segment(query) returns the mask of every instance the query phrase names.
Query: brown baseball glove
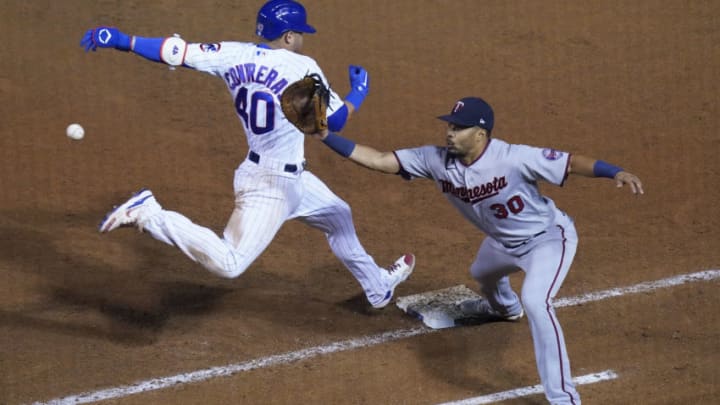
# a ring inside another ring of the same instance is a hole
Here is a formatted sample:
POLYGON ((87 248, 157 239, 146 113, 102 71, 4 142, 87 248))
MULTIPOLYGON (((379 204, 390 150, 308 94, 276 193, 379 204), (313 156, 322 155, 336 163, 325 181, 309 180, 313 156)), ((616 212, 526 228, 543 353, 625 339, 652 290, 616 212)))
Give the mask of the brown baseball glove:
POLYGON ((327 129, 327 107, 329 102, 330 92, 328 88, 323 82, 319 75, 315 73, 306 76, 302 79, 291 84, 287 87, 281 96, 281 107, 286 118, 302 132, 307 135, 314 134, 327 129))

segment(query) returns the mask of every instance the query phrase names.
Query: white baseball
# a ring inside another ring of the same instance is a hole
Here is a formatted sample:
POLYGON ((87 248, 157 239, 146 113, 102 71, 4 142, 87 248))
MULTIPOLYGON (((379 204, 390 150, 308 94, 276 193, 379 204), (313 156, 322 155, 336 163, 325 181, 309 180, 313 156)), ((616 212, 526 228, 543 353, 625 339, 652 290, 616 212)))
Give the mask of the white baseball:
POLYGON ((67 128, 66 131, 66 135, 70 138, 75 140, 79 140, 83 138, 85 133, 83 127, 79 124, 75 123, 71 123, 67 128))

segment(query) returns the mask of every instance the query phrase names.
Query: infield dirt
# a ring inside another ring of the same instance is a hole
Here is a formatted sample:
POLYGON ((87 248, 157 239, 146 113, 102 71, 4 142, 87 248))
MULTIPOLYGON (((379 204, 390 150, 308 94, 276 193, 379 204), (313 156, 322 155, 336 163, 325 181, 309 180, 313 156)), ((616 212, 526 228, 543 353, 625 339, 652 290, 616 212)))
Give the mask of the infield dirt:
MULTIPOLYGON (((153 37, 179 33, 189 41, 252 40, 258 1, 4 1, 0 17, 4 59, 0 77, 0 169, 0 404, 19 404, 76 394, 418 325, 394 306, 378 313, 368 310, 357 284, 330 251, 323 234, 294 221, 286 224, 266 252, 244 275, 231 281, 216 278, 172 248, 128 228, 102 236, 95 229, 106 211, 141 187, 150 187, 163 205, 221 233, 232 209, 232 172, 248 153, 245 139, 222 80, 186 69, 173 70, 112 49, 86 54, 78 44, 86 29, 101 24, 114 25, 129 33, 153 37), (87 135, 78 143, 63 134, 69 122, 81 122, 87 135)), ((601 158, 625 167, 643 178, 646 194, 639 198, 605 180, 570 178, 563 188, 541 186, 576 222, 580 238, 577 257, 559 296, 568 296, 720 267, 719 107, 720 61, 720 1, 441 1, 421 0, 308 2, 304 2, 317 34, 305 36, 305 52, 315 58, 340 94, 348 92, 347 65, 360 63, 371 73, 371 95, 343 132, 346 136, 384 150, 444 142, 444 124, 438 120, 460 96, 482 96, 495 107, 495 136, 510 142, 551 147, 601 158)), ((116 404, 272 404, 435 404, 539 383, 527 321, 514 324, 502 323, 463 328, 218 379, 107 401, 116 404)), ((716 280, 562 309, 559 313, 576 376, 613 368, 620 378, 579 388, 585 404, 709 404, 718 398, 720 296, 716 280)), ((413 276, 396 291, 400 296, 472 282, 467 270, 484 236, 458 215, 429 181, 408 182, 362 169, 310 139, 306 144, 307 167, 351 205, 361 241, 380 264, 388 264, 406 250, 416 253, 418 264, 413 276)), ((511 403, 545 403, 540 395, 511 403)), ((522 275, 511 280, 519 289, 522 275)))

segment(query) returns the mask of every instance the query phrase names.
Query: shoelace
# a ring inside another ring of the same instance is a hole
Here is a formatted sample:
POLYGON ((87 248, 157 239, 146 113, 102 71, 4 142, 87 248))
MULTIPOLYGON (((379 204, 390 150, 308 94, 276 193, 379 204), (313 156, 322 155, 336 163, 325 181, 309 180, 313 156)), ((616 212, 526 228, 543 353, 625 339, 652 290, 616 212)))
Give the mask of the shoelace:
POLYGON ((402 266, 402 264, 396 263, 394 263, 386 270, 391 274, 395 271, 401 268, 402 266))

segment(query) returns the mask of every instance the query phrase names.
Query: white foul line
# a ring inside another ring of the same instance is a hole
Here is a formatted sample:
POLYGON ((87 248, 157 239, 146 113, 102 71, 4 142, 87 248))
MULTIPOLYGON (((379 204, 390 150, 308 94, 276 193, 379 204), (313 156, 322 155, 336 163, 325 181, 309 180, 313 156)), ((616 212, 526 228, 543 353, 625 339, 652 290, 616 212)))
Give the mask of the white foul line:
MULTIPOLYGON (((533 386, 528 386, 478 397, 470 398, 454 402, 447 402, 438 405, 476 405, 487 404, 538 394, 544 392, 542 385, 537 385, 533 386)), ((595 373, 573 378, 574 384, 581 385, 590 384, 617 378, 619 376, 612 370, 606 370, 606 371, 595 373)))
MULTIPOLYGON (((62 405, 79 404, 124 397, 130 395, 162 389, 177 385, 199 382, 218 377, 224 377, 247 371, 305 360, 318 356, 386 343, 393 341, 440 331, 440 329, 432 329, 425 327, 392 331, 380 334, 342 341, 252 360, 245 362, 226 365, 165 377, 152 379, 138 382, 128 385, 54 399, 46 402, 34 402, 33 405, 62 405)), ((565 307, 630 294, 646 292, 661 288, 665 288, 697 281, 707 281, 720 278, 720 270, 708 270, 700 272, 672 277, 651 282, 646 282, 626 287, 620 287, 572 297, 555 299, 554 307, 565 307)))
POLYGON ((80 404, 124 397, 134 394, 162 389, 178 385, 203 381, 218 377, 228 376, 242 372, 279 365, 286 364, 327 354, 345 351, 363 347, 367 347, 436 331, 424 327, 386 332, 381 334, 331 343, 323 346, 317 346, 297 351, 274 355, 245 362, 210 368, 172 376, 147 380, 124 386, 70 396, 52 400, 45 403, 35 401, 34 405, 50 404, 59 405, 80 404))
POLYGON ((720 270, 708 270, 705 271, 677 276, 650 282, 645 282, 630 286, 610 289, 596 292, 589 293, 573 297, 561 298, 554 300, 553 306, 557 308, 561 307, 578 305, 594 301, 598 301, 613 297, 631 294, 647 292, 661 288, 665 288, 698 281, 709 281, 715 279, 720 278, 720 270))

